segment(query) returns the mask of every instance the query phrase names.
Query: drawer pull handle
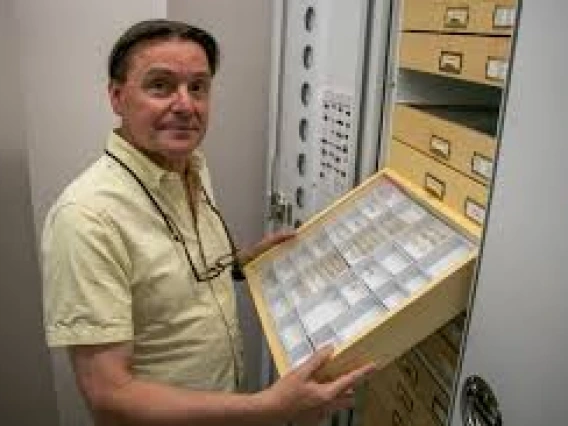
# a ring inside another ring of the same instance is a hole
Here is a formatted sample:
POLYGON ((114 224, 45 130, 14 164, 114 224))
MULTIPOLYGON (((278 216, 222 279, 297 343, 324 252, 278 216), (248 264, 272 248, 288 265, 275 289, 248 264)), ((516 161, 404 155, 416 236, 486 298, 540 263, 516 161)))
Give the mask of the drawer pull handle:
POLYGON ((417 384, 418 380, 418 375, 416 370, 407 359, 402 359, 401 362, 401 368, 403 372, 409 379, 412 385, 414 386, 417 384))
POLYGON ((467 28, 469 20, 469 7, 447 7, 446 10, 444 22, 444 27, 449 28, 467 28))
POLYGON ((461 74, 462 70, 463 60, 463 53, 458 52, 442 51, 439 58, 439 71, 454 74, 461 74))
POLYGON ((430 141, 430 152, 433 154, 446 160, 449 160, 451 151, 450 146, 450 142, 442 138, 432 134, 430 141))
POLYGON ((404 426, 402 419, 400 415, 397 410, 394 410, 392 414, 392 425, 395 426, 404 426))
POLYGON ((406 391, 400 382, 397 382, 397 395, 401 401, 407 412, 411 413, 413 409, 413 401, 406 391))
POLYGON ((443 181, 437 178, 430 173, 426 173, 425 177, 424 186, 425 191, 432 196, 440 200, 443 200, 445 195, 446 185, 443 181))

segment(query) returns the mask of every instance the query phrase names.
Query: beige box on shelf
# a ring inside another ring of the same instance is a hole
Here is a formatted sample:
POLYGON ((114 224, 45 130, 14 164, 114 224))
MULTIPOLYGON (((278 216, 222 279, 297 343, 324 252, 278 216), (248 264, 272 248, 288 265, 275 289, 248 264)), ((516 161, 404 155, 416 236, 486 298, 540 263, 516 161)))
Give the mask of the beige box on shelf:
POLYGON ((511 35, 515 25, 516 13, 516 1, 509 0, 405 0, 402 18, 404 31, 429 31, 455 33, 470 33, 492 35, 511 35))
POLYGON ((384 169, 353 190, 300 228, 296 237, 269 251, 245 267, 249 288, 278 371, 281 375, 303 361, 318 348, 328 343, 335 345, 334 353, 320 373, 322 377, 334 377, 371 361, 382 368, 465 309, 477 250, 477 235, 469 224, 437 200, 425 200, 420 189, 391 169, 384 169))
POLYGON ((491 110, 476 109, 471 107, 425 106, 397 104, 394 110, 392 135, 399 140, 482 183, 487 183, 491 179, 496 148, 496 139, 489 134, 496 134, 495 124, 497 120, 496 113, 491 110))
POLYGON ((403 176, 421 188, 425 198, 433 198, 445 204, 457 214, 469 221, 471 226, 475 228, 477 235, 481 235, 481 227, 485 219, 488 197, 488 191, 485 185, 477 182, 417 150, 411 146, 394 138, 389 145, 387 163, 389 167, 396 170, 403 176))
POLYGON ((407 32, 401 32, 399 58, 399 64, 401 68, 441 75, 472 82, 501 87, 507 76, 510 46, 510 37, 496 37, 407 32))

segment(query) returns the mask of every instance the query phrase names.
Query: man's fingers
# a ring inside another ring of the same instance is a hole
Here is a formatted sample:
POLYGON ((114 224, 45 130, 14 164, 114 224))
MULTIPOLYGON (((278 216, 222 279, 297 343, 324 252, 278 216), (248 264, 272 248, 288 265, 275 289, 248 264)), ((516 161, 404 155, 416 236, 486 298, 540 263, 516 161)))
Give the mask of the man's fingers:
POLYGON ((298 368, 298 370, 303 377, 306 378, 311 377, 329 358, 333 352, 333 345, 327 345, 322 348, 318 350, 309 358, 301 365, 298 368))
POLYGON ((336 411, 344 409, 351 408, 355 405, 355 396, 343 396, 335 399, 326 407, 326 413, 332 414, 336 411))
POLYGON ((270 240, 274 243, 272 244, 277 244, 287 240, 296 236, 296 232, 295 231, 285 230, 280 230, 282 231, 278 231, 271 235, 270 240))
POLYGON ((376 371, 376 367, 372 364, 367 364, 340 377, 334 381, 329 383, 330 388, 333 395, 340 395, 359 384, 365 377, 372 373, 376 371))

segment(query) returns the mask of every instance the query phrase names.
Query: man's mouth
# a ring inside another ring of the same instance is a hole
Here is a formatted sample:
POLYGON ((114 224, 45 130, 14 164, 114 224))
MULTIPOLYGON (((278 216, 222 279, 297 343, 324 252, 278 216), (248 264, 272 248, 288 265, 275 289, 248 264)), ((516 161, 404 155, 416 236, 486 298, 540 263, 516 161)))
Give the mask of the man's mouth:
POLYGON ((184 125, 165 125, 160 127, 161 130, 165 130, 179 132, 199 131, 199 127, 198 126, 184 125))

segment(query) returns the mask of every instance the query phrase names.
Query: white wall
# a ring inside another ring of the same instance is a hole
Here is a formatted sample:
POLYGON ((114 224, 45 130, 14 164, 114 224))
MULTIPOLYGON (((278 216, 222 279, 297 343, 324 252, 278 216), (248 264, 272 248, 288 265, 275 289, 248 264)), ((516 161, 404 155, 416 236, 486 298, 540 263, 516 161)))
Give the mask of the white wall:
MULTIPOLYGON (((210 126, 204 144, 215 190, 216 198, 238 243, 249 244, 256 241, 262 236, 264 223, 264 205, 266 161, 268 146, 268 118, 270 69, 271 21, 271 2, 264 0, 168 0, 168 18, 189 22, 210 31, 219 42, 221 51, 220 68, 215 80, 210 126)), ((245 334, 247 377, 251 389, 257 388, 260 375, 261 333, 250 299, 239 293, 241 321, 245 334)))
POLYGON ((40 280, 39 266, 35 249, 33 216, 28 175, 28 160, 25 137, 19 66, 12 2, 1 0, 0 5, 0 57, 2 61, 2 77, 0 83, 0 273, 0 423, 4 425, 38 426, 55 426, 58 422, 56 400, 51 374, 49 354, 43 342, 43 336, 41 315, 40 280))
MULTIPOLYGON (((142 19, 166 16, 166 0, 101 0, 97 1, 77 0, 53 0, 46 2, 31 0, 7 0, 14 5, 19 34, 17 41, 20 45, 21 71, 24 112, 21 118, 26 134, 29 153, 29 171, 35 222, 38 238, 48 208, 65 185, 101 153, 109 130, 114 122, 106 97, 106 58, 115 39, 129 24, 142 19)), ((89 417, 76 391, 72 375, 64 351, 53 351, 53 371, 60 415, 60 426, 89 425, 89 417)), ((37 316, 41 314, 38 285, 34 309, 37 316)), ((35 341, 39 344, 44 338, 38 331, 35 341)))

